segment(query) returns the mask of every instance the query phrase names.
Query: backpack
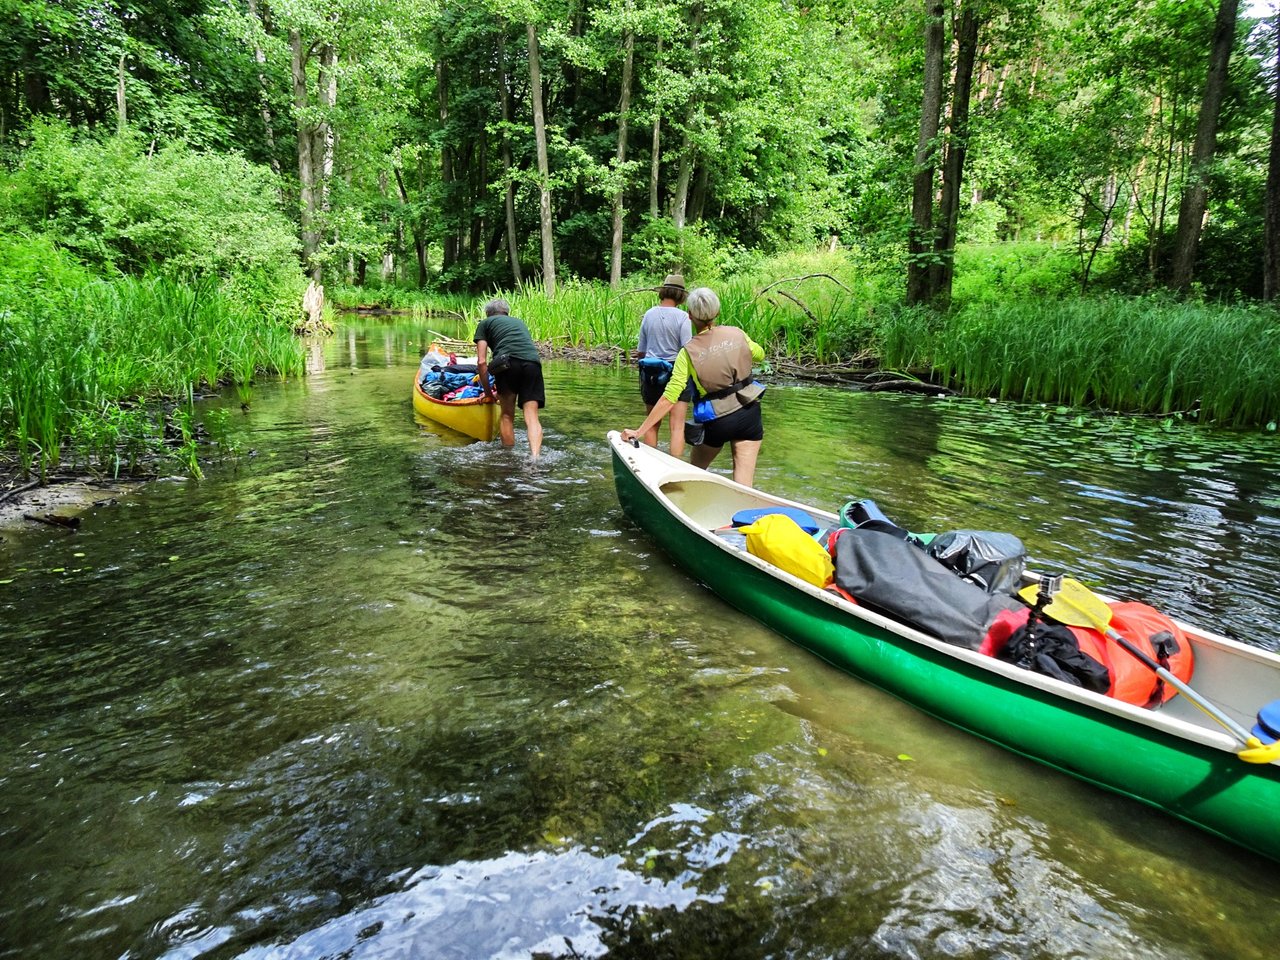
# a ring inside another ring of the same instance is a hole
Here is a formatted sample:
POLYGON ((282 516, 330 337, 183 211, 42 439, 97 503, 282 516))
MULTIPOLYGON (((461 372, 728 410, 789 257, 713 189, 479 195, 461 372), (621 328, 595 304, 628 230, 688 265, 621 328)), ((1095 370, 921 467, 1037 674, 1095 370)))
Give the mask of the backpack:
POLYGON ((1019 583, 1026 564, 1026 550, 1021 540, 1012 534, 986 531, 958 530, 940 534, 932 539, 925 548, 927 553, 937 559, 964 579, 981 587, 989 593, 1011 593, 1019 583))
POLYGON ((1023 606, 1012 597, 990 595, 983 589, 956 576, 954 572, 913 544, 893 533, 864 528, 842 529, 829 545, 835 555, 834 578, 836 585, 865 605, 949 643, 977 651, 994 620, 1002 611, 1023 606))

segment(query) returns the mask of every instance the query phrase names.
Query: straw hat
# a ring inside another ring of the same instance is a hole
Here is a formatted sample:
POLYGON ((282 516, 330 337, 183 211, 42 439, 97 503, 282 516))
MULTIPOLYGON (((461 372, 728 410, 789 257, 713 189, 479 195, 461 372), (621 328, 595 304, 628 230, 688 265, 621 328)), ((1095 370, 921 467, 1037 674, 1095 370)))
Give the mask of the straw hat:
POLYGON ((676 287, 682 290, 685 290, 685 282, 682 274, 677 273, 673 273, 667 275, 663 282, 662 286, 667 286, 676 287))

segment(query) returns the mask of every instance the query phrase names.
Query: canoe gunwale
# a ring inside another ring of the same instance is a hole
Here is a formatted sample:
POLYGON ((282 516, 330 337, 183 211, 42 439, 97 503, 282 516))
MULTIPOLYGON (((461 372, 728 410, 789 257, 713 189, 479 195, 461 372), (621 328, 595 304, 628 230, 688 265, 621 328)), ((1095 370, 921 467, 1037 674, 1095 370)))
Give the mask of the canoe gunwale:
MULTIPOLYGON (((880 689, 932 717, 1011 752, 1112 793, 1128 797, 1273 861, 1280 861, 1280 761, 1256 766, 1238 759, 1236 741, 1179 696, 1155 711, 1124 703, 944 642, 805 583, 723 541, 714 531, 728 521, 723 512, 744 504, 793 506, 831 521, 833 514, 739 485, 722 476, 701 471, 652 447, 633 448, 610 431, 615 486, 622 511, 680 567, 724 601, 839 670, 880 689), (682 481, 691 485, 676 500, 666 492, 682 481), (727 559, 722 565, 708 548, 713 544, 727 559), (1171 706, 1195 715, 1191 721, 1170 711, 1171 706), (716 487, 732 496, 714 497, 716 487)), ((1280 688, 1280 656, 1191 627, 1187 637, 1212 668, 1197 690, 1211 699, 1236 702, 1280 688)))

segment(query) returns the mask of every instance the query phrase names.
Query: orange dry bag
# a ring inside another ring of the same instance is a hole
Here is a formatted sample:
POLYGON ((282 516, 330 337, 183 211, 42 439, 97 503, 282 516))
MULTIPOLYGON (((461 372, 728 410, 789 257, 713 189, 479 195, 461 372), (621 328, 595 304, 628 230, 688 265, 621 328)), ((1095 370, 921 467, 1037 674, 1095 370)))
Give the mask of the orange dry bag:
MULTIPOLYGON (((1159 663, 1180 680, 1189 683, 1194 667, 1194 656, 1190 643, 1181 630, 1171 619, 1152 607, 1138 602, 1117 602, 1110 604, 1112 611, 1111 628, 1159 663)), ((1168 700, 1178 692, 1173 686, 1164 682, 1148 667, 1110 638, 1106 642, 1113 678, 1113 696, 1128 702, 1143 705, 1157 705, 1168 700)))

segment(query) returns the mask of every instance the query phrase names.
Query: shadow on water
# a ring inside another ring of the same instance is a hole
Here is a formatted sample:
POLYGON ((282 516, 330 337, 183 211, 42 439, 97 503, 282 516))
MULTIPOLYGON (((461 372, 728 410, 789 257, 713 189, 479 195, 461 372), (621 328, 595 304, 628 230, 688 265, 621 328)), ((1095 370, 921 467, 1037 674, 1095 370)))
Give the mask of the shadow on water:
MULTIPOLYGON (((403 323, 346 328, 324 346, 307 381, 262 387, 247 414, 228 398, 239 462, 211 469, 203 482, 164 482, 88 517, 74 538, 37 531, 0 543, 3 726, 0 730, 0 956, 243 957, 1269 957, 1279 930, 1271 866, 1131 802, 1099 792, 957 732, 838 672, 717 602, 621 517, 603 435, 642 416, 630 371, 549 363, 546 453, 539 461, 414 420, 408 385, 429 330, 403 323)), ((1277 643, 1280 506, 1275 439, 1109 418, 1071 419, 1037 408, 776 385, 769 389, 759 486, 829 508, 866 495, 912 529, 983 528, 1016 532, 1037 557, 1265 647, 1277 643)))

